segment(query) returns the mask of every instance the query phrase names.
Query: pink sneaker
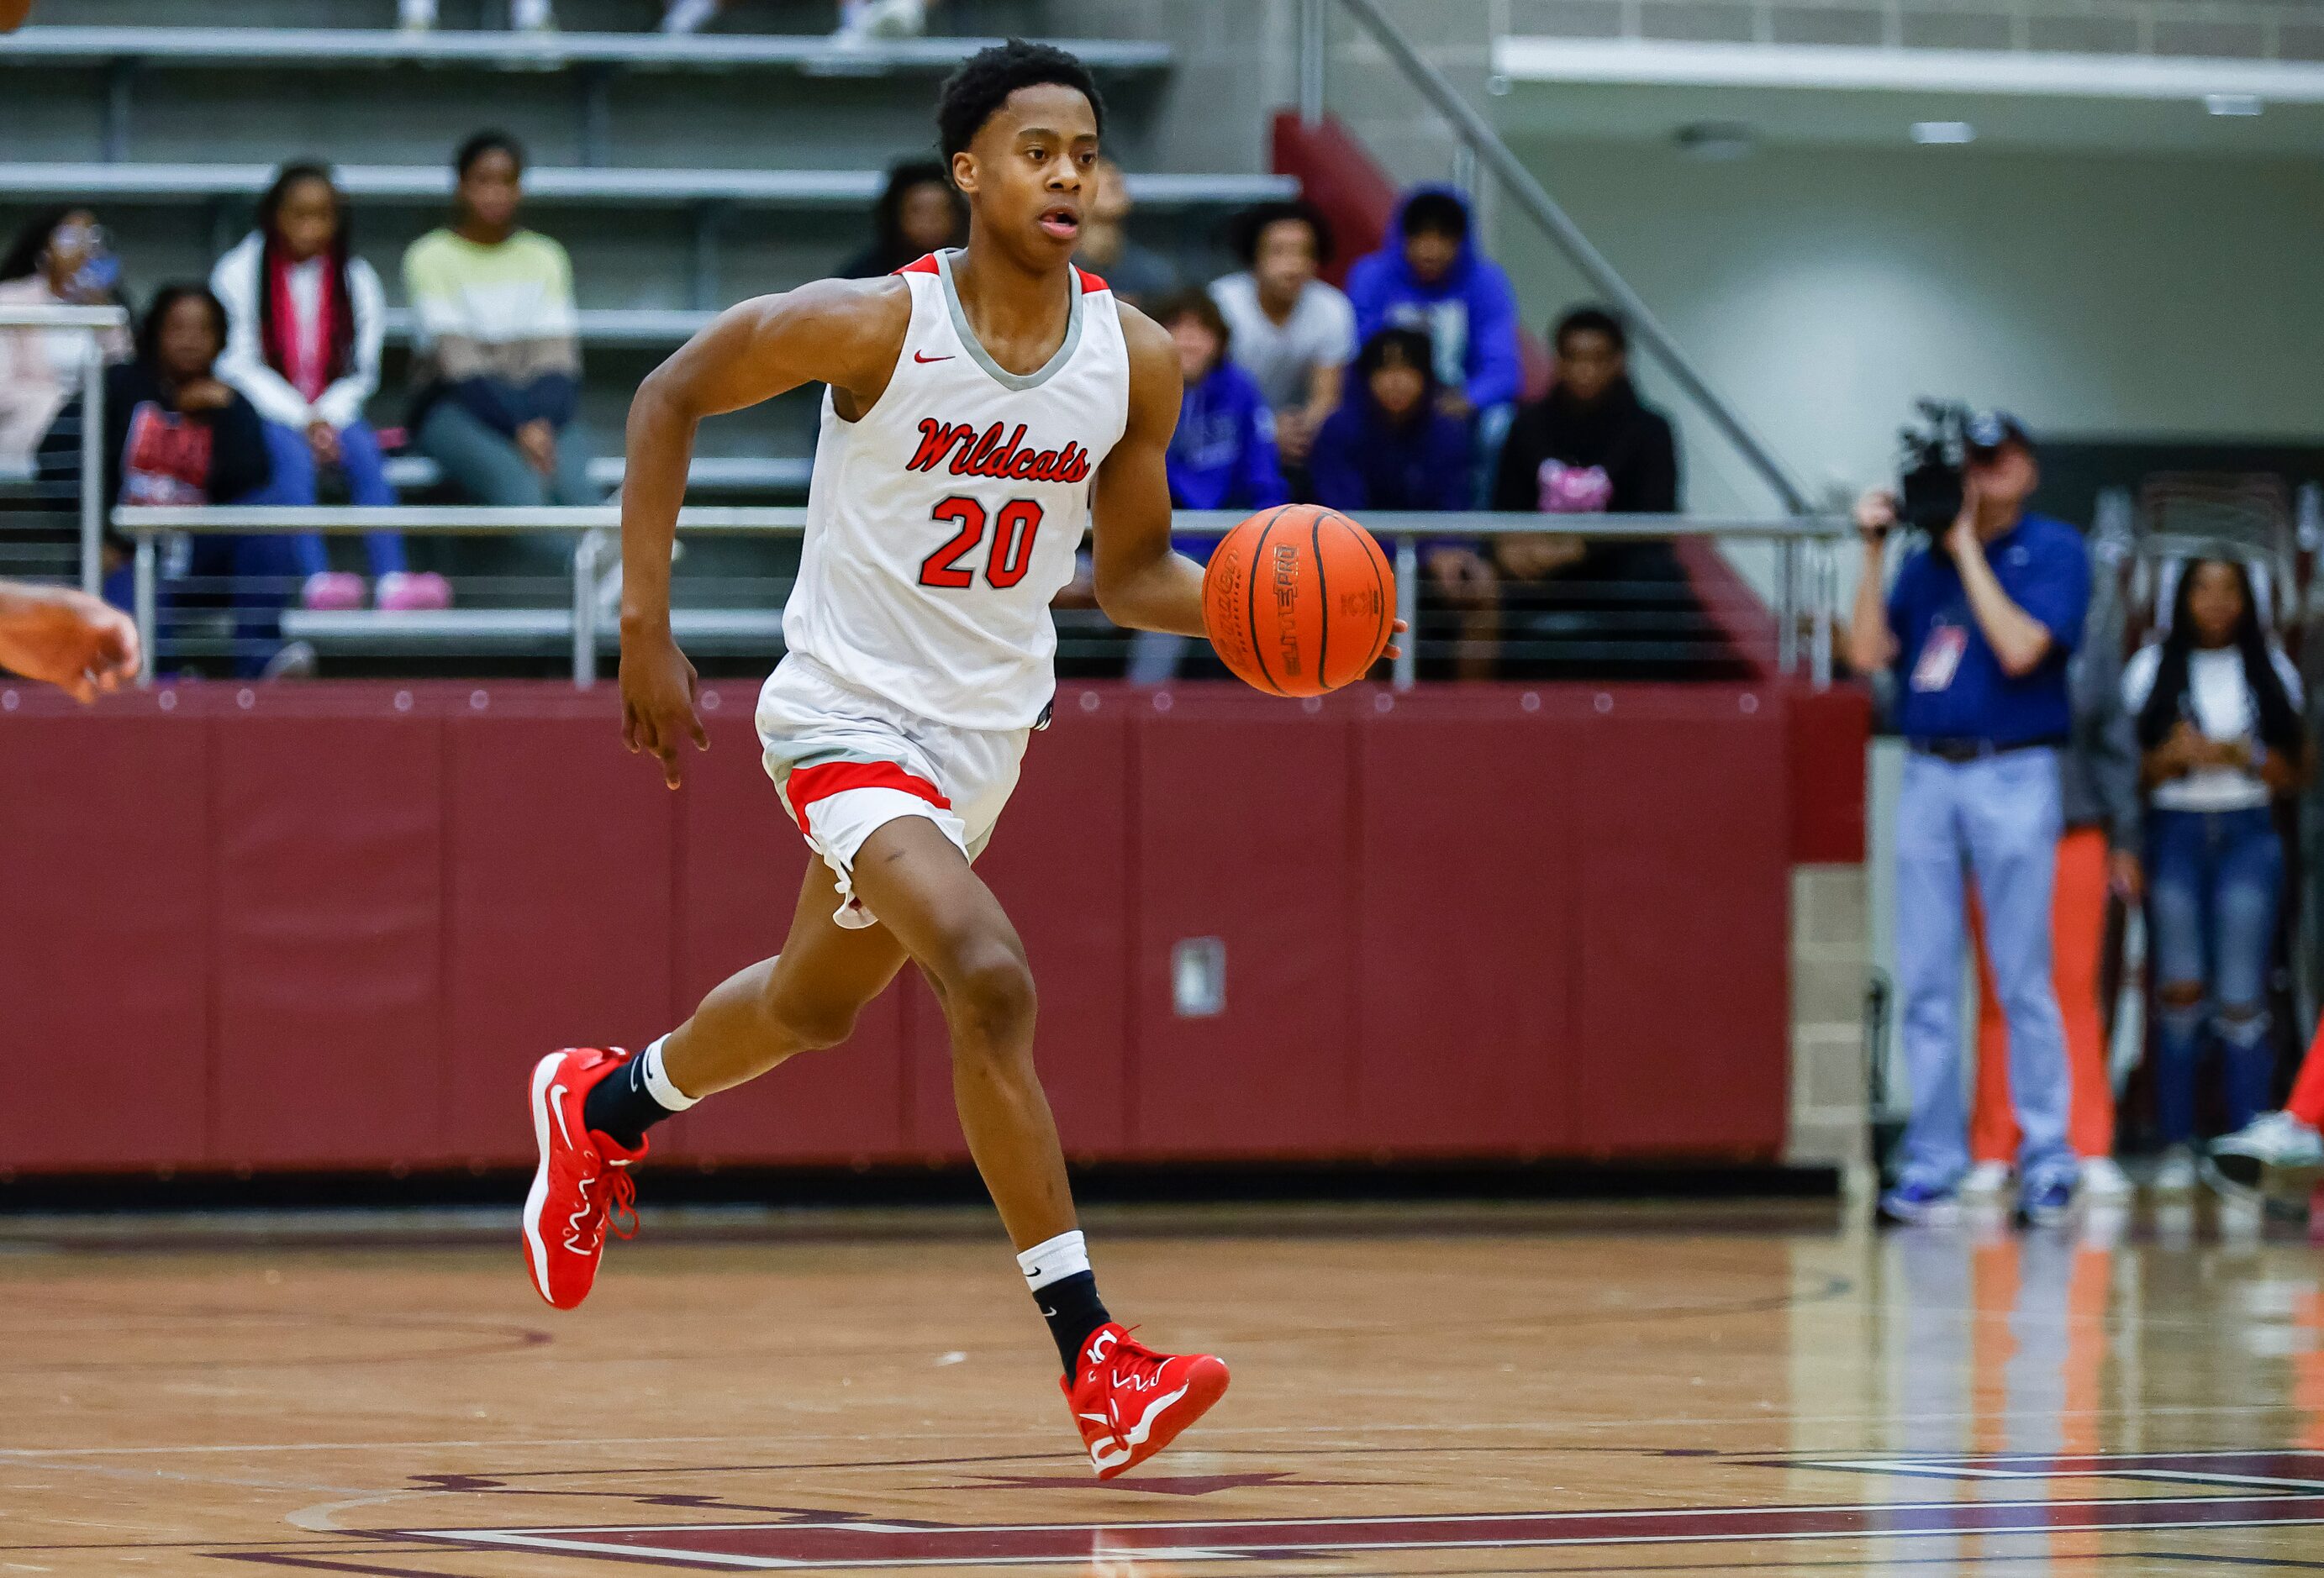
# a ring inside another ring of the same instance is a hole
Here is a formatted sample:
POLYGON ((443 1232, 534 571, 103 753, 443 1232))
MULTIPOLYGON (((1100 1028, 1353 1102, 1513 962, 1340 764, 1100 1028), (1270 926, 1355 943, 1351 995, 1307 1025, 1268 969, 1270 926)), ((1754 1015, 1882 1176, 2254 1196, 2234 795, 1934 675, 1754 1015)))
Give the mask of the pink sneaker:
POLYGON ((304 585, 301 598, 302 607, 314 611, 347 611, 362 608, 366 598, 363 578, 351 573, 324 571, 310 575, 304 585))
POLYGON ((376 607, 383 611, 434 611, 450 608, 453 600, 450 585, 443 575, 431 572, 408 573, 389 573, 379 577, 376 588, 376 607))

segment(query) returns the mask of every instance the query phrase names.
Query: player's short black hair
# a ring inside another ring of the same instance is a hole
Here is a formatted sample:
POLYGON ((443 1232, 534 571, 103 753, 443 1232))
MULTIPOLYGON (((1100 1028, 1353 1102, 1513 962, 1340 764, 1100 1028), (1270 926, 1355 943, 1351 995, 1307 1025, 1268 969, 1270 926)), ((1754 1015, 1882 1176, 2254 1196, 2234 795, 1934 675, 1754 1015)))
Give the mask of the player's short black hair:
POLYGON ((1446 191, 1429 189, 1415 193, 1404 206, 1399 221, 1399 234, 1407 238, 1421 234, 1443 235, 1456 241, 1464 241, 1470 234, 1471 219, 1466 206, 1458 197, 1446 191))
POLYGON ((496 130, 486 130, 476 133, 461 144, 456 153, 453 163, 456 178, 465 179, 477 161, 491 152, 498 151, 506 153, 515 165, 521 177, 528 163, 522 144, 512 134, 496 130))
POLYGON ((1554 326, 1551 338, 1552 349, 1561 352, 1568 336, 1579 333, 1594 333, 1606 336, 1617 353, 1627 353, 1629 344, 1627 328, 1620 317, 1609 309, 1594 305, 1583 305, 1569 309, 1559 317, 1554 326))
POLYGON ((1278 223, 1292 222, 1306 225, 1314 237, 1317 264, 1329 264, 1333 255, 1333 235, 1328 220, 1315 206, 1300 199, 1282 199, 1258 204, 1237 213, 1230 223, 1229 240, 1232 251, 1247 268, 1255 265, 1261 239, 1268 227, 1278 223))
POLYGON ((965 151, 979 131, 1016 89, 1053 83, 1079 91, 1089 102, 1101 135, 1105 119, 1104 104, 1091 72, 1075 55, 1054 46, 1011 39, 971 56, 946 78, 939 90, 936 115, 940 149, 948 165, 954 154, 965 151))

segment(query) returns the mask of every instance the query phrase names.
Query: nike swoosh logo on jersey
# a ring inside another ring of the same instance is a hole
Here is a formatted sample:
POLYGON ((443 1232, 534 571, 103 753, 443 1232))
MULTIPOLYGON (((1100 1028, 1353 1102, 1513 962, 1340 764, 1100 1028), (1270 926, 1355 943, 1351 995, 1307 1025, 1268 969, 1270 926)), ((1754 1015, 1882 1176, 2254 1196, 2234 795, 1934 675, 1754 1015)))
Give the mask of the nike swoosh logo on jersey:
POLYGON ((954 359, 953 355, 948 354, 944 356, 929 357, 921 353, 916 351, 914 354, 916 362, 924 363, 935 362, 954 359))

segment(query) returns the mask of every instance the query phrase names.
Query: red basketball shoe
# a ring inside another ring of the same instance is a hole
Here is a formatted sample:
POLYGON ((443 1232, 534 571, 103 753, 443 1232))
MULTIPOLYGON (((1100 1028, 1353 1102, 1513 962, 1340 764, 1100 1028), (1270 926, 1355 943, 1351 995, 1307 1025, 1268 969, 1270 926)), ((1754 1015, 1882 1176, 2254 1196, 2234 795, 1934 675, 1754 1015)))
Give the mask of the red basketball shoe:
POLYGON ((1157 1353, 1132 1340, 1119 1323, 1108 1323, 1093 1333, 1082 1348, 1080 1375, 1072 1384, 1059 1378, 1098 1478, 1110 1480, 1159 1452, 1218 1401, 1229 1384, 1229 1372, 1222 1361, 1211 1355, 1174 1355, 1157 1353))
POLYGON ((528 1269, 538 1293, 555 1308, 577 1307, 591 1290, 609 1225, 615 1235, 627 1239, 635 1233, 634 1184, 627 1167, 646 1156, 645 1145, 630 1151, 604 1133, 588 1131, 583 1117, 585 1099, 593 1087, 628 1061, 632 1054, 622 1049, 566 1049, 542 1058, 532 1073, 530 1104, 540 1160, 521 1219, 528 1269))

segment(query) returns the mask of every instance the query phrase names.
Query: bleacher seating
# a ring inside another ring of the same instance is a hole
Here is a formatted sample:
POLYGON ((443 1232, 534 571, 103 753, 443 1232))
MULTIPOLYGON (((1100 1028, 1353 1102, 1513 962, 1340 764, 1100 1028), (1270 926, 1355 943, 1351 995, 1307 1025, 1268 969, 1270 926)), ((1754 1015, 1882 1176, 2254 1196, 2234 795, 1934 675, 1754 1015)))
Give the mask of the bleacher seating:
MULTIPOLYGON (((559 33, 525 37, 479 26, 504 14, 484 0, 445 0, 443 30, 422 35, 394 31, 392 0, 221 0, 200 9, 206 26, 150 26, 188 13, 114 0, 44 0, 36 23, 0 41, 0 230, 49 202, 88 201, 114 234, 133 296, 165 280, 198 276, 245 231, 253 200, 282 159, 333 160, 352 198, 355 243, 387 281, 392 307, 387 367, 374 420, 398 427, 406 414, 409 325, 401 310, 401 253, 446 214, 451 148, 485 124, 514 132, 529 147, 528 216, 572 253, 586 356, 581 421, 600 486, 618 486, 620 435, 629 396, 644 372, 725 304, 824 274, 861 245, 886 165, 931 148, 930 99, 940 75, 995 36, 1074 33, 1074 8, 1049 0, 946 0, 938 23, 964 34, 841 48, 817 32, 742 32, 746 28, 828 28, 828 5, 739 5, 712 35, 674 39, 655 35, 650 0, 558 0, 559 33)), ((1158 41, 1063 38, 1098 71, 1110 99, 1109 144, 1129 169, 1141 239, 1203 278, 1220 262, 1216 220, 1227 208, 1296 188, 1265 173, 1160 168, 1174 54, 1158 41)), ((802 498, 812 451, 816 396, 804 391, 705 425, 691 480, 700 493, 740 502, 802 498)), ((705 579, 782 575, 793 548, 752 541, 693 555, 679 572, 705 579)), ((415 500, 445 500, 434 463, 408 453, 391 461, 391 477, 415 500)), ((319 626, 307 633, 327 647, 358 634, 319 626)), ((545 627, 521 638, 535 644, 565 638, 545 627)))

